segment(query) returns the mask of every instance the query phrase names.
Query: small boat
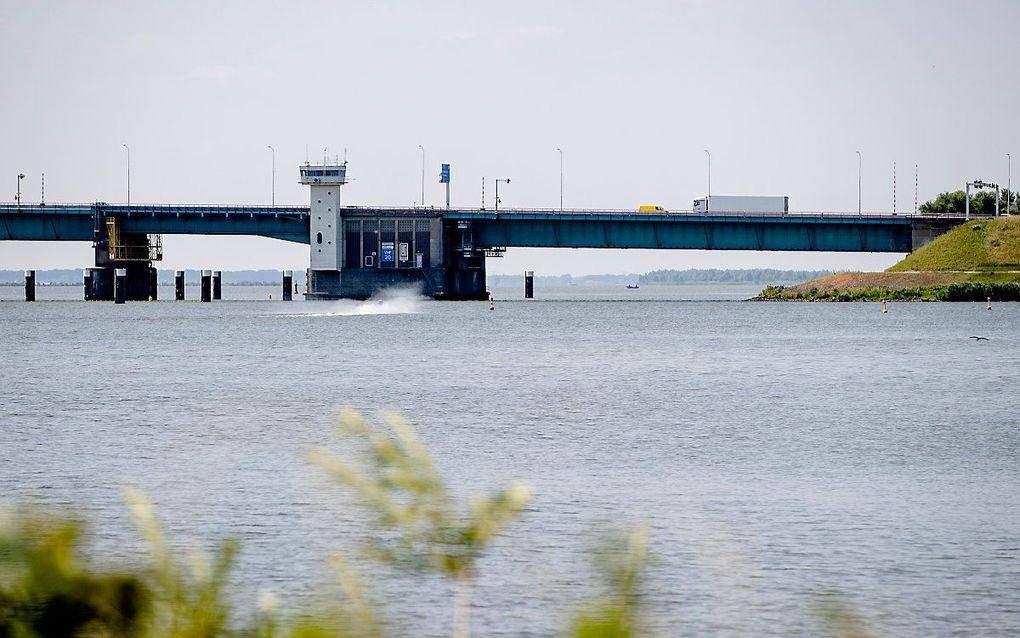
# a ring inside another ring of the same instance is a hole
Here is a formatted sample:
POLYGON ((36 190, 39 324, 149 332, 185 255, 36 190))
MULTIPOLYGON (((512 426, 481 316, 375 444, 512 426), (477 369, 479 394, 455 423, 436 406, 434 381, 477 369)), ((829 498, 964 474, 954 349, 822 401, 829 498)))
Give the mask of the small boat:
POLYGON ((629 284, 625 287, 628 289, 638 289, 639 287, 639 285, 635 284, 633 285, 629 284))

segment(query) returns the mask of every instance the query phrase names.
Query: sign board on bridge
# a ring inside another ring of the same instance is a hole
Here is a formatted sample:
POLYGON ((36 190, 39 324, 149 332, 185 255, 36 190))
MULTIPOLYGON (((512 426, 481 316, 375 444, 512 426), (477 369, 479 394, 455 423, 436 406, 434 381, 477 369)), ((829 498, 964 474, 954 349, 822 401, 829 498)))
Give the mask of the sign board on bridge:
POLYGON ((441 166, 440 183, 450 183, 450 164, 444 162, 441 166))

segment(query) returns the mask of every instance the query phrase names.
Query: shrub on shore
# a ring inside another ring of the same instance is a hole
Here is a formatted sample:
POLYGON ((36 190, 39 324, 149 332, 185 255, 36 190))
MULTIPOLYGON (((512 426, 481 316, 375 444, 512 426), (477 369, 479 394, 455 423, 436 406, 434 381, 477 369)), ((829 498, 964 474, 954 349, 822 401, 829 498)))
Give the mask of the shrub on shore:
POLYGON ((800 292, 788 290, 780 286, 770 286, 763 290, 756 299, 763 300, 820 301, 853 302, 910 301, 978 302, 990 299, 997 302, 1020 301, 1020 284, 1013 282, 999 283, 963 282, 945 285, 925 286, 906 288, 886 288, 872 287, 837 290, 819 290, 815 288, 800 292))

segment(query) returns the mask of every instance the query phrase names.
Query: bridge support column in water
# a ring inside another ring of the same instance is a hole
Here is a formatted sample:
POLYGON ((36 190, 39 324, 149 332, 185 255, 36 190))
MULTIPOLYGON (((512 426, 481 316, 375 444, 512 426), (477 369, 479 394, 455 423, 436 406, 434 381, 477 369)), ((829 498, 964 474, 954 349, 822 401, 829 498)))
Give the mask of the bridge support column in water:
POLYGON ((83 277, 85 300, 115 301, 115 270, 124 269, 124 297, 126 301, 143 301, 158 298, 157 273, 151 262, 162 260, 162 245, 160 236, 141 233, 125 233, 120 231, 116 217, 104 217, 97 212, 95 216, 94 233, 95 267, 87 269, 83 277))
POLYGON ((185 271, 181 270, 177 270, 175 273, 175 300, 180 301, 185 300, 185 271))
POLYGON ((202 270, 200 274, 200 300, 203 302, 211 302, 212 298, 212 287, 211 280, 212 276, 210 270, 202 270))
POLYGON ((293 270, 284 270, 282 276, 282 299, 285 301, 291 301, 293 298, 293 270))
POLYGON ((25 300, 31 302, 36 300, 36 270, 25 270, 25 300))

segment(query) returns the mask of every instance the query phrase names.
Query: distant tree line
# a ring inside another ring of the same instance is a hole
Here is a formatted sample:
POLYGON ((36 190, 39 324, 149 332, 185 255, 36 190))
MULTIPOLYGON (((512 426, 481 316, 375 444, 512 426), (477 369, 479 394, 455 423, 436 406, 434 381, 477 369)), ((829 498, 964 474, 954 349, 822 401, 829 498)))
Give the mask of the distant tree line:
POLYGON ((831 270, 812 271, 804 270, 750 269, 737 270, 720 269, 688 269, 684 270, 657 270, 641 275, 638 283, 648 284, 713 283, 760 283, 793 282, 805 281, 832 274, 831 270))
MULTIPOLYGON (((919 213, 930 216, 964 216, 966 209, 966 193, 960 189, 956 191, 940 193, 936 198, 923 204, 919 208, 919 213)), ((982 190, 971 194, 970 213, 974 216, 993 216, 995 212, 996 195, 993 191, 982 190)), ((1017 208, 1014 195, 1007 189, 1003 189, 1000 199, 999 208, 999 214, 1015 213, 1017 208), (1013 202, 1012 207, 1008 207, 1008 203, 1012 198, 1013 202)))

